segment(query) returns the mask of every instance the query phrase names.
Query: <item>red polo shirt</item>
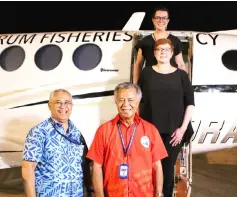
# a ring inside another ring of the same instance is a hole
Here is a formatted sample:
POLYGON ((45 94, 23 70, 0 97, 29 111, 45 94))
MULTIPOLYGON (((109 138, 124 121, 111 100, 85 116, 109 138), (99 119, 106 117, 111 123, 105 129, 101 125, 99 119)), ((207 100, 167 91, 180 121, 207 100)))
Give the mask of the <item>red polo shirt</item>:
POLYGON ((162 159, 168 156, 167 152, 157 129, 150 123, 142 119, 136 113, 134 123, 128 127, 120 120, 119 114, 113 119, 103 124, 98 128, 91 146, 87 155, 88 158, 102 165, 104 173, 103 182, 104 192, 106 197, 153 197, 154 193, 152 173, 152 163, 162 159), (124 163, 124 153, 117 125, 119 121, 125 143, 126 149, 129 143, 135 123, 137 127, 133 142, 127 157, 127 163, 129 167, 129 174, 128 179, 119 179, 119 165, 124 163))

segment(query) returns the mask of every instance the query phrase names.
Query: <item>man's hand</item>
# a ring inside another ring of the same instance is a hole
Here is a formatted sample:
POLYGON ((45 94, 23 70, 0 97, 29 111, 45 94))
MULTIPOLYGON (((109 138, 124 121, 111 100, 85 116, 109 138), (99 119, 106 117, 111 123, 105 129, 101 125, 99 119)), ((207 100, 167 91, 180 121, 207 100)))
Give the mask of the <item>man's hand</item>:
POLYGON ((35 186, 35 173, 34 171, 37 165, 37 163, 35 162, 23 161, 22 164, 22 176, 24 184, 25 193, 26 197, 36 197, 35 186))
POLYGON ((163 185, 163 171, 162 167, 161 160, 158 161, 154 163, 153 164, 153 169, 155 173, 155 179, 154 184, 155 182, 154 188, 155 188, 154 192, 155 192, 154 196, 157 197, 156 194, 158 193, 162 193, 163 185))
POLYGON ((92 174, 93 180, 92 178, 93 182, 93 186, 95 191, 95 196, 98 197, 105 197, 104 193, 103 184, 103 174, 102 165, 94 161, 93 164, 93 176, 92 174))

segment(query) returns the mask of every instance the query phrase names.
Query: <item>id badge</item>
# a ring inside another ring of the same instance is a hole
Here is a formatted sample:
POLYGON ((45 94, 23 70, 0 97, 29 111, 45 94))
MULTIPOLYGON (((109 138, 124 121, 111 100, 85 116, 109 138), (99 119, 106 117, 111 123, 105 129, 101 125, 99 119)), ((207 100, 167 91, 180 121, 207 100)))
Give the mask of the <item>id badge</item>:
POLYGON ((122 179, 127 179, 128 177, 128 165, 126 164, 121 164, 119 167, 119 178, 122 179))

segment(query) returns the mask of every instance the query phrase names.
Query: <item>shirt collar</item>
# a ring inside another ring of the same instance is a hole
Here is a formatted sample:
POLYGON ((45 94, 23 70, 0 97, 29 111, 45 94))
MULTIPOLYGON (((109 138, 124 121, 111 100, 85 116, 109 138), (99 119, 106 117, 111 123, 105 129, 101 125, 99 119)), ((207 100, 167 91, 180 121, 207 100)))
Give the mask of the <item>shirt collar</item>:
MULTIPOLYGON (((62 126, 62 124, 56 120, 51 116, 50 118, 52 119, 54 124, 56 125, 54 126, 61 128, 62 126)), ((73 125, 70 119, 68 120, 69 128, 69 132, 70 130, 71 132, 73 125)))
MULTIPOLYGON (((141 119, 138 114, 137 111, 135 114, 134 121, 137 126, 139 124, 141 119)), ((115 118, 112 119, 112 123, 113 125, 117 124, 120 119, 120 115, 118 113, 115 117, 115 118)))

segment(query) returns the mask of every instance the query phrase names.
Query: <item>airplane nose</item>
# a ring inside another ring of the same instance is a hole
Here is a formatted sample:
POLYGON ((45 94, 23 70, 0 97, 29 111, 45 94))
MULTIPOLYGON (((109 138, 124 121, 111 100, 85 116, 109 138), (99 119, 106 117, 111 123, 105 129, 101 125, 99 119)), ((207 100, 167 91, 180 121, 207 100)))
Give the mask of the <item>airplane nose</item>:
POLYGON ((225 67, 230 70, 237 71, 237 50, 230 50, 226 51, 224 54, 223 52, 222 58, 222 62, 225 67))

